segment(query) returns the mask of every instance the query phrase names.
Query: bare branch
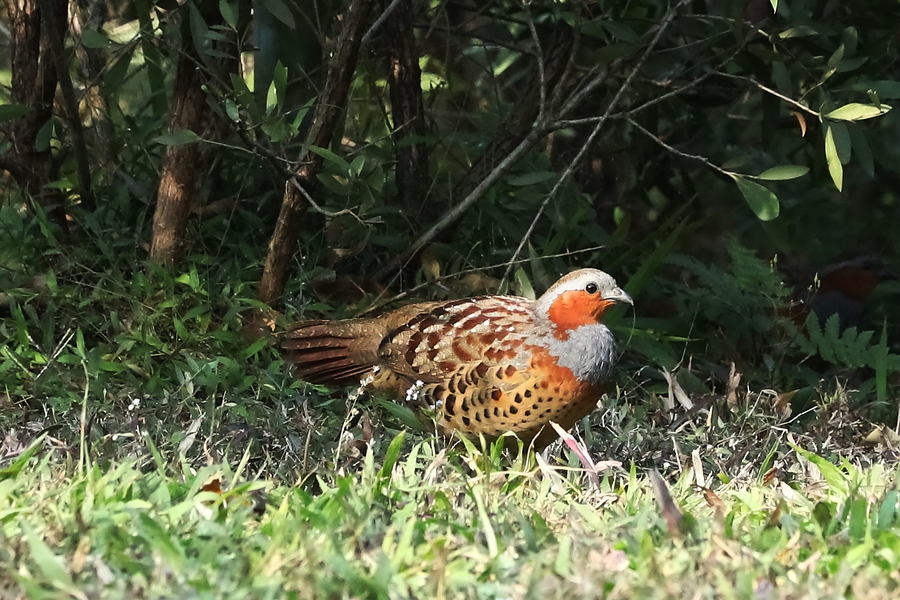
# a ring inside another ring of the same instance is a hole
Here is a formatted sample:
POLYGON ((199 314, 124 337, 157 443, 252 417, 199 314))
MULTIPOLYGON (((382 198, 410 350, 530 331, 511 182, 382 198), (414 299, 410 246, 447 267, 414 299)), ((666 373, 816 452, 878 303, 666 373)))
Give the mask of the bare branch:
POLYGON ((680 157, 701 162, 713 169, 724 175, 731 176, 731 173, 718 166, 705 157, 698 155, 692 155, 676 149, 664 142, 657 136, 643 127, 635 121, 629 118, 628 120, 631 125, 654 141, 669 152, 680 157))
MULTIPOLYGON (((710 72, 705 74, 698 78, 665 94, 656 97, 636 107, 622 112, 610 114, 607 118, 617 120, 628 119, 640 112, 655 105, 678 95, 698 85, 713 75, 714 73, 710 72)), ((574 126, 584 125, 598 122, 605 117, 601 116, 589 117, 578 119, 559 120, 553 123, 553 129, 559 129, 574 126)))
POLYGON ((389 16, 399 4, 401 0, 393 0, 390 5, 388 5, 380 16, 375 20, 371 26, 363 36, 359 46, 365 47, 370 41, 373 36, 389 16))
POLYGON ((52 0, 41 0, 43 15, 47 22, 50 33, 47 37, 50 47, 50 52, 57 72, 58 82, 70 127, 75 154, 81 199, 84 206, 87 210, 94 210, 95 202, 92 191, 91 178, 87 149, 80 115, 78 109, 78 103, 69 72, 69 65, 65 58, 64 41, 66 33, 65 23, 58 22, 65 13, 65 5, 57 7, 52 0))
MULTIPOLYGON (((304 148, 326 146, 333 135, 349 92, 352 77, 355 70, 364 26, 370 5, 366 0, 353 0, 345 11, 342 31, 329 64, 325 85, 316 102, 310 127, 306 134, 304 148)), ((302 218, 308 206, 307 197, 300 193, 303 186, 295 186, 293 179, 286 186, 279 217, 269 242, 269 247, 257 297, 263 302, 273 304, 280 298, 285 282, 290 261, 295 249, 302 218)), ((305 148, 300 158, 300 165, 295 174, 300 183, 312 186, 321 167, 323 158, 305 148)))
MULTIPOLYGON (((443 275, 414 286, 388 298, 378 299, 382 298, 383 294, 379 295, 375 302, 356 316, 362 316, 372 312, 377 311, 387 305, 407 297, 413 296, 416 292, 444 281, 456 278, 462 275, 481 272, 486 272, 507 265, 507 262, 478 267, 474 267, 443 275)), ((548 255, 543 258, 551 259, 597 251, 604 248, 606 246, 600 245, 586 248, 548 255)), ((513 264, 522 264, 530 261, 530 258, 518 259, 513 264)))
MULTIPOLYGON (((497 135, 463 178, 456 183, 453 194, 464 199, 453 207, 405 250, 376 273, 375 279, 382 279, 395 272, 420 250, 456 221, 497 181, 547 133, 546 122, 538 122, 540 109, 532 95, 523 95, 497 135)), ((544 63, 546 86, 558 85, 571 56, 572 35, 568 27, 560 26, 554 33, 557 43, 550 44, 547 55, 538 58, 544 63)))
POLYGON ((759 89, 787 103, 792 105, 800 110, 821 119, 821 114, 805 105, 772 89, 767 87, 748 77, 735 75, 717 71, 716 74, 727 78, 739 80, 747 82, 753 85, 759 89))
MULTIPOLYGON (((540 100, 538 115, 536 119, 537 123, 543 123, 546 113, 547 106, 546 101, 546 80, 543 57, 543 53, 540 41, 530 10, 527 11, 528 19, 528 25, 536 50, 537 64, 538 68, 540 100)), ((526 3, 526 10, 528 6, 526 3)))
POLYGON ((460 202, 446 213, 423 234, 402 254, 390 262, 376 274, 376 280, 400 267, 409 257, 413 256, 431 241, 450 224, 454 222, 466 212, 501 176, 505 174, 510 167, 530 150, 533 145, 544 133, 542 129, 535 128, 516 147, 513 151, 509 154, 460 202))
POLYGON ((339 211, 333 212, 323 208, 316 203, 295 175, 291 175, 288 179, 292 185, 296 188, 309 204, 313 210, 329 218, 333 218, 349 214, 362 224, 366 224, 366 222, 349 209, 344 209, 339 211))
POLYGON ((673 19, 679 8, 689 2, 689 0, 683 0, 670 9, 658 26, 656 32, 645 50, 613 98, 607 106, 606 110, 576 155, 570 162, 540 206, 529 227, 512 256, 503 277, 505 281, 512 270, 512 262, 517 258, 528 241, 545 209, 558 190, 571 174, 586 152, 608 119, 613 110, 632 81, 661 38, 663 33, 673 19))

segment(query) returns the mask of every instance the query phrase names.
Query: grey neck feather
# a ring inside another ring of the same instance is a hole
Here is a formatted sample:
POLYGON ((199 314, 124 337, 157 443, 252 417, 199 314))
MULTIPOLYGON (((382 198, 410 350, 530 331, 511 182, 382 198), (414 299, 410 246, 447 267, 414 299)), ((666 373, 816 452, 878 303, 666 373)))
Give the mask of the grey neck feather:
POLYGON ((616 345, 612 332, 603 324, 582 325, 570 331, 566 340, 560 340, 550 334, 545 342, 550 354, 557 357, 559 365, 570 369, 578 379, 592 383, 598 383, 609 378, 617 361, 616 345))

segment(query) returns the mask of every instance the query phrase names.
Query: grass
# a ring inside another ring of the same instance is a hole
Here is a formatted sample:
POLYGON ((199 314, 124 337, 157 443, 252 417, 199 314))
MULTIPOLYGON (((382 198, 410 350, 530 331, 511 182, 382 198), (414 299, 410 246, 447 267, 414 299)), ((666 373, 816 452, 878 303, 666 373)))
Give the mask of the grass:
MULTIPOLYGON (((451 443, 401 428, 379 402, 346 402, 346 394, 292 381, 276 351, 264 342, 249 344, 241 334, 241 317, 255 308, 246 260, 197 259, 183 275, 135 271, 132 241, 111 237, 109 249, 84 253, 35 284, 16 278, 35 258, 21 255, 16 270, 0 271, 0 438, 0 598, 610 598, 731 598, 742 599, 894 598, 900 591, 900 529, 894 436, 887 428, 867 447, 859 442, 873 430, 851 388, 807 385, 805 393, 749 394, 736 386, 726 398, 702 390, 723 360, 710 352, 668 380, 648 366, 688 351, 685 342, 638 330, 643 353, 626 354, 617 391, 578 429, 591 458, 606 467, 595 484, 573 452, 559 443, 544 456, 507 454, 501 446, 451 443), (681 384, 696 404, 690 411, 668 398, 681 384), (668 485, 653 487, 653 470, 661 472, 668 485)), ((17 256, 32 246, 25 240, 7 247, 4 256, 17 256)), ((745 385, 762 387, 749 369, 745 385)))
POLYGON ((799 448, 782 468, 795 476, 790 485, 777 477, 765 483, 753 469, 712 491, 692 486, 698 475, 689 469, 671 486, 674 499, 687 513, 681 533, 670 533, 647 478, 635 470, 609 469, 594 488, 579 469, 536 463, 534 455, 518 459, 501 456, 499 449, 449 447, 435 440, 409 441, 400 433, 377 458, 371 449, 347 468, 311 473, 302 482, 260 478, 248 472, 246 459, 234 467, 226 461, 193 468, 184 456, 166 458, 157 452, 137 460, 121 460, 103 467, 83 463, 44 435, 0 471, 0 593, 5 598, 703 598, 893 598, 900 587, 900 528, 895 473, 879 462, 862 469, 845 462, 839 467, 799 448))

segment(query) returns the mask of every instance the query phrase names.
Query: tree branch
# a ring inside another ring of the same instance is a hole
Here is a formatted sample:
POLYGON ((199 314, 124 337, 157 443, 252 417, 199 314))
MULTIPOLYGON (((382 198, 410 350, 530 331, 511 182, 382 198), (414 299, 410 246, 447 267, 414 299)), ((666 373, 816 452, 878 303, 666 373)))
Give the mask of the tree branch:
MULTIPOLYGON (((513 264, 530 238, 538 222, 550 200, 555 196, 557 191, 568 178, 604 125, 615 107, 661 38, 662 34, 674 18, 678 9, 689 2, 689 0, 683 0, 671 8, 657 27, 654 36, 633 68, 608 105, 604 113, 576 155, 570 162, 540 206, 530 225, 511 258, 503 277, 503 281, 509 276, 513 264)), ((582 97, 586 94, 586 90, 582 90, 582 97)))
MULTIPOLYGON (((353 0, 343 16, 343 28, 332 55, 324 88, 317 100, 310 128, 304 141, 304 148, 317 147, 328 147, 345 104, 356 65, 364 27, 371 2, 367 0, 353 0)), ((290 260, 296 248, 301 220, 309 205, 306 196, 300 193, 292 180, 285 183, 285 191, 279 216, 268 246, 268 251, 258 294, 260 301, 271 305, 278 301, 282 294, 290 260)), ((308 192, 315 185, 316 175, 320 172, 323 158, 310 150, 304 150, 299 161, 299 166, 295 174, 298 183, 308 192)))
POLYGON ((47 38, 49 42, 53 61, 56 69, 58 81, 71 131, 75 155, 82 205, 91 212, 96 206, 92 191, 91 173, 89 164, 88 153, 77 100, 69 72, 69 64, 65 57, 63 42, 66 32, 65 23, 60 23, 60 19, 53 0, 40 0, 41 4, 50 32, 47 38))

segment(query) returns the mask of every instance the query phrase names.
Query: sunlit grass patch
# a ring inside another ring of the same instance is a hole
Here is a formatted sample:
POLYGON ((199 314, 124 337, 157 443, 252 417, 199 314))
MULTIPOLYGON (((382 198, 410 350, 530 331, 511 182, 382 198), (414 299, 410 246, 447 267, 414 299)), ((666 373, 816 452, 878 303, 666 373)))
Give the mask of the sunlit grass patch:
POLYGON ((577 468, 537 467, 533 456, 517 460, 477 449, 445 448, 433 439, 411 444, 399 435, 379 460, 369 451, 359 464, 340 473, 319 472, 303 481, 256 480, 242 468, 219 462, 197 469, 147 460, 122 462, 108 469, 77 466, 63 451, 34 447, 0 471, 0 534, 2 538, 0 586, 15 596, 113 598, 127 597, 466 598, 665 598, 669 597, 802 598, 841 597, 854 591, 875 594, 897 589, 900 560, 900 531, 894 473, 879 463, 863 470, 848 464, 830 468, 813 454, 795 459, 799 476, 791 483, 755 480, 721 486, 709 497, 695 487, 690 470, 669 485, 676 502, 691 517, 693 526, 671 536, 646 478, 634 469, 606 472, 594 488, 577 468))

